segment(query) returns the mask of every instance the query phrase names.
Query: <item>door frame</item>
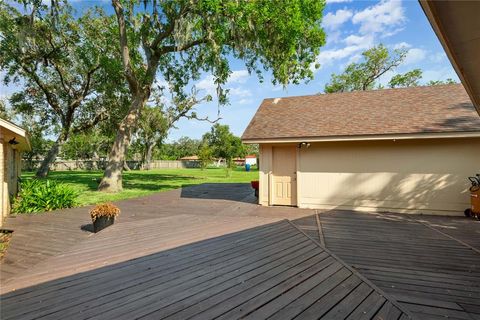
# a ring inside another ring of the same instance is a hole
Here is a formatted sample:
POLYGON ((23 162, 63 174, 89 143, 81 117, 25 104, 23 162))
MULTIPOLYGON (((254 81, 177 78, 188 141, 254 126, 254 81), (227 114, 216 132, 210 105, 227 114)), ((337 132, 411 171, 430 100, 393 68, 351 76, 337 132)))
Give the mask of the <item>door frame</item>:
POLYGON ((298 190, 299 186, 298 179, 299 173, 298 168, 299 170, 299 149, 296 145, 292 144, 293 145, 272 145, 271 154, 272 163, 271 165, 271 169, 268 175, 268 188, 269 192, 268 203, 269 206, 298 206, 299 200, 299 194, 298 190), (294 189, 292 186, 292 199, 291 204, 287 205, 279 204, 274 204, 274 196, 275 192, 274 181, 275 173, 274 175, 275 159, 275 148, 290 148, 294 150, 294 157, 295 165, 293 166, 295 171, 292 177, 293 179, 291 183, 296 187, 294 189))

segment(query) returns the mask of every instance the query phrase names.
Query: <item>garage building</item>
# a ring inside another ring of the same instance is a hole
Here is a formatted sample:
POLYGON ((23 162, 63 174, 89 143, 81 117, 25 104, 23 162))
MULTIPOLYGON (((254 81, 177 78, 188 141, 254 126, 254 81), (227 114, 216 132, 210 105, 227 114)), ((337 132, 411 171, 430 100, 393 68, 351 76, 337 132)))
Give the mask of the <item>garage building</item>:
POLYGON ((327 94, 269 99, 263 101, 242 137, 243 143, 259 143, 260 180, 259 203, 266 206, 277 205, 297 206, 303 208, 332 209, 459 215, 469 206, 469 183, 467 177, 480 172, 480 118, 462 84, 445 85, 327 94))

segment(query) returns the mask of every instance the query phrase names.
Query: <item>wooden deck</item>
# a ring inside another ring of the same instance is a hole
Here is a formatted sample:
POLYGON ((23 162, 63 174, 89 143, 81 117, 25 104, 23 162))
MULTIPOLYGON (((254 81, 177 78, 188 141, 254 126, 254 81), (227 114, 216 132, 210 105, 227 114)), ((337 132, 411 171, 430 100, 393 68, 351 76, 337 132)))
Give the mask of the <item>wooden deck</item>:
POLYGON ((395 299, 419 319, 480 319, 480 254, 478 250, 480 227, 478 222, 466 218, 415 216, 388 214, 366 214, 350 212, 326 212, 314 217, 306 217, 293 222, 308 231, 329 249, 395 299))
POLYGON ((216 319, 268 319, 406 319, 410 318, 393 301, 389 301, 376 287, 304 234, 290 222, 284 220, 278 222, 206 240, 62 278, 7 293, 2 296, 1 319, 32 319, 36 318, 67 319, 216 319))
MULTIPOLYGON (((7 219, 4 228, 15 230, 6 255, 0 265, 0 287, 5 287, 5 282, 21 282, 16 278, 32 274, 32 268, 38 269, 42 264, 53 269, 53 260, 58 265, 64 263, 57 258, 70 254, 81 246, 93 246, 97 243, 92 239, 104 239, 104 241, 122 243, 123 239, 129 237, 130 246, 124 246, 121 252, 110 252, 110 256, 116 254, 124 257, 116 259, 110 258, 108 262, 88 261, 96 267, 100 263, 112 263, 150 253, 154 250, 163 250, 176 246, 237 231, 287 218, 292 219, 305 215, 312 215, 313 211, 294 208, 270 208, 262 207, 252 204, 255 200, 251 187, 247 184, 205 184, 117 202, 122 211, 113 229, 94 236, 88 229, 91 222, 88 212, 91 207, 76 208, 56 211, 51 213, 13 217, 7 219), (152 239, 152 229, 165 236, 152 239), (173 229, 176 233, 175 240, 173 236, 168 236, 173 229), (145 234, 141 233, 142 228, 146 230, 145 234)), ((24 284, 31 285, 38 281, 30 277, 31 281, 24 284)))
POLYGON ((92 318, 111 319, 149 318, 160 319, 264 318, 385 319, 409 318, 408 314, 418 319, 480 319, 480 233, 480 223, 469 219, 334 211, 316 214, 314 210, 280 207, 261 207, 253 204, 252 191, 247 184, 207 184, 119 202, 122 213, 115 225, 95 235, 80 228, 89 223, 88 208, 76 208, 53 213, 7 219, 6 227, 15 230, 7 255, 0 265, 0 319, 88 319, 92 318))

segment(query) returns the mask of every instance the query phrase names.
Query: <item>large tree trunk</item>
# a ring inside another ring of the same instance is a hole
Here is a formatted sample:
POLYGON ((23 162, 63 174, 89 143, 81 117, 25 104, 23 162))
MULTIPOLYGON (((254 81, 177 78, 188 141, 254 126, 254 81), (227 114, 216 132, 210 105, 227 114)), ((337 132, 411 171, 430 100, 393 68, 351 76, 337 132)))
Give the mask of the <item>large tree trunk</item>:
POLYGON ((142 93, 135 96, 132 102, 128 113, 122 121, 119 126, 114 143, 110 152, 103 178, 100 183, 98 188, 100 191, 111 192, 118 192, 123 189, 122 180, 122 171, 124 166, 125 154, 130 142, 131 134, 137 123, 141 111, 148 97, 147 95, 142 93))
POLYGON ((66 141, 68 137, 68 131, 63 131, 59 136, 43 160, 39 168, 36 173, 36 177, 39 178, 46 178, 48 175, 50 169, 50 165, 54 162, 58 154, 61 147, 66 141))
POLYGON ((145 167, 144 165, 145 170, 150 170, 151 168, 151 163, 153 154, 154 146, 155 148, 155 143, 148 142, 144 161, 145 167))

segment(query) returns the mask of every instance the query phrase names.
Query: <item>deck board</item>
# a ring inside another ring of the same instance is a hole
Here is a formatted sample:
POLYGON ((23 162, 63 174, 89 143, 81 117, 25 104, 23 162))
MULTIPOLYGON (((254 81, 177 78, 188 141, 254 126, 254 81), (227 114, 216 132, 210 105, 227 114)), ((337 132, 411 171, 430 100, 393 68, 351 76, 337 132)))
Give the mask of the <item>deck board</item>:
MULTIPOLYGON (((384 213, 374 214, 340 211, 331 211, 317 214, 325 241, 325 247, 342 259, 420 319, 443 319, 447 317, 454 319, 477 319, 480 315, 480 255, 476 247, 479 243, 477 235, 480 231, 480 227, 476 221, 462 218, 417 216, 384 213)), ((387 313, 389 307, 385 304, 383 313, 387 313)), ((303 219, 302 225, 311 220, 303 219)))
MULTIPOLYGON (((77 274, 21 289, 2 295, 2 319, 62 318, 67 319, 129 319, 133 318, 156 319, 211 319, 219 317, 225 319, 248 318, 252 319, 271 318, 291 319, 297 316, 306 319, 344 319, 355 312, 363 314, 366 307, 373 316, 390 303, 382 292, 355 272, 288 221, 284 220, 249 230, 210 239, 77 274)), ((98 249, 93 248, 85 252, 96 255, 98 249)))

